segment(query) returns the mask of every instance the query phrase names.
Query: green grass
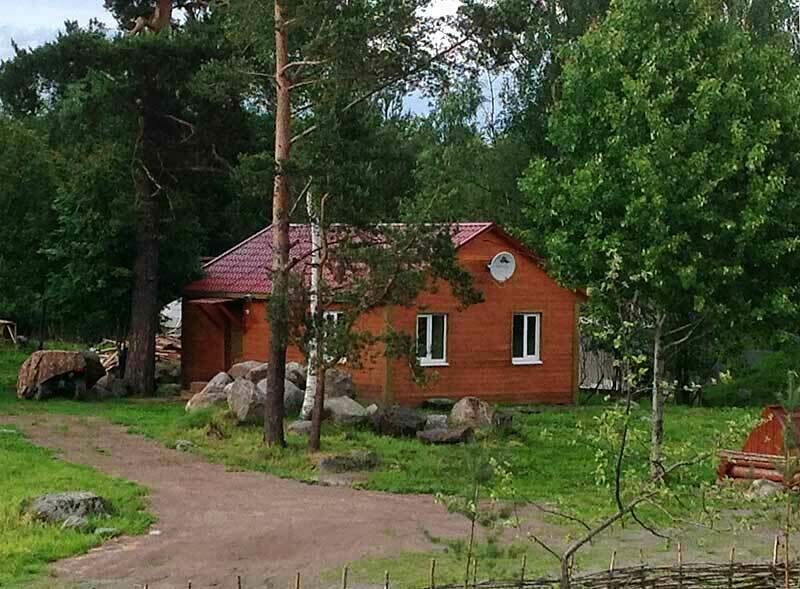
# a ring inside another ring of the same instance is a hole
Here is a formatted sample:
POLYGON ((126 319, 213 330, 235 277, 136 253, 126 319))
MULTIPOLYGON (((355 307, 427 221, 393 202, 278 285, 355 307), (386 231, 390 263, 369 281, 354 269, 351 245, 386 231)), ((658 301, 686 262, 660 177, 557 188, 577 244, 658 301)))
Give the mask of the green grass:
POLYGON ((102 539, 90 531, 60 530, 58 526, 39 523, 22 514, 21 507, 24 501, 45 493, 75 490, 90 490, 109 500, 113 508, 112 517, 92 519, 91 526, 115 528, 126 534, 139 534, 144 532, 154 519, 146 511, 146 493, 143 488, 130 482, 104 475, 88 467, 67 463, 55 457, 49 451, 35 446, 26 441, 22 433, 4 426, 0 435, 0 473, 4 473, 0 481, 0 587, 18 587, 42 574, 47 563, 83 552, 101 543, 102 539))
MULTIPOLYGON (((470 466, 479 454, 506 465, 511 474, 509 484, 498 490, 499 498, 561 505, 562 509, 593 521, 613 511, 611 491, 603 477, 608 477, 617 435, 607 422, 607 404, 564 408, 541 407, 538 412, 516 411, 512 432, 481 434, 473 444, 456 446, 426 446, 415 440, 376 436, 365 429, 340 428, 326 422, 323 432, 323 451, 333 453, 362 449, 376 451, 382 462, 361 486, 368 489, 401 493, 440 493, 444 495, 463 495, 471 486, 470 466)), ((316 460, 305 451, 306 437, 288 434, 286 448, 268 448, 263 445, 261 427, 239 427, 221 410, 185 414, 182 402, 131 400, 97 403, 52 400, 44 403, 17 400, 8 386, 0 391, 0 413, 22 414, 39 412, 101 417, 172 447, 179 438, 194 442, 192 451, 234 469, 259 471, 310 482, 316 479, 316 460)), ((728 435, 727 447, 738 448, 751 428, 757 411, 751 408, 695 408, 668 406, 665 421, 665 455, 668 461, 682 459, 710 449, 722 432, 728 435)), ((712 458, 683 471, 670 482, 677 495, 666 502, 689 519, 703 512, 699 488, 710 491, 704 501, 713 501, 716 459, 712 458)), ((648 412, 646 406, 634 411, 628 463, 635 466, 626 468, 626 481, 641 481, 646 471, 648 412)), ((479 549, 486 552, 485 567, 497 567, 498 577, 517 568, 521 549, 484 544, 479 549)), ((455 545, 440 546, 442 579, 459 579, 462 556, 455 545)), ((392 556, 393 561, 408 561, 406 581, 413 585, 421 561, 429 562, 431 553, 412 553, 392 556)), ((387 565, 384 559, 368 559, 354 565, 353 574, 375 579, 374 573, 387 565)), ((19 354, 0 351, 0 376, 6 384, 12 380, 7 373, 20 361, 19 354)), ((642 514, 666 524, 662 511, 643 508, 642 514)), ((553 565, 545 558, 540 563, 543 569, 553 565)))

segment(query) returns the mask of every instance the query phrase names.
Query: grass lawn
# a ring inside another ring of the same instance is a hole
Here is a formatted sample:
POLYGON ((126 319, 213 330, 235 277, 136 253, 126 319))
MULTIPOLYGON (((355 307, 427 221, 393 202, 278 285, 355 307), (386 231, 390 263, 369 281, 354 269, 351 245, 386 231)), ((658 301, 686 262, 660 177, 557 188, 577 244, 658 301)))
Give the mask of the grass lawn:
POLYGON ((103 539, 90 532, 61 530, 56 526, 39 523, 21 515, 20 507, 23 501, 44 493, 75 490, 91 490, 108 499, 115 510, 111 517, 91 521, 94 526, 115 528, 126 534, 139 534, 145 531, 153 519, 146 511, 146 493, 144 489, 130 482, 104 475, 88 467, 67 463, 53 456, 51 452, 30 444, 21 433, 12 428, 4 427, 0 431, 0 473, 4 473, 0 481, 0 587, 18 587, 40 575, 48 562, 81 553, 101 543, 103 539))
MULTIPOLYGON (((364 488, 401 493, 465 494, 471 487, 471 467, 479 454, 506 465, 511 474, 509 485, 497 490, 501 499, 554 504, 589 521, 602 517, 613 509, 608 479, 617 437, 605 411, 609 406, 596 405, 564 408, 541 408, 535 412, 519 410, 515 414, 513 431, 504 434, 494 433, 479 436, 474 444, 455 446, 428 446, 412 439, 381 438, 368 431, 324 424, 323 451, 336 453, 357 449, 374 450, 380 457, 381 465, 371 472, 364 488)), ((238 427, 221 411, 204 411, 187 415, 179 402, 132 400, 98 403, 53 400, 46 403, 16 400, 13 385, 16 368, 26 355, 0 348, 0 415, 41 412, 99 416, 172 446, 180 438, 194 442, 193 451, 235 469, 262 471, 309 482, 316 479, 316 461, 305 452, 306 437, 287 435, 288 448, 265 448, 260 427, 238 427)), ((665 418, 665 454, 669 463, 711 449, 722 432, 728 434, 727 446, 738 448, 754 423, 757 408, 695 408, 669 406, 665 418)), ((679 496, 666 502, 689 519, 701 513, 710 496, 702 497, 701 489, 714 493, 716 459, 712 458, 682 471, 670 483, 679 496)), ((645 407, 635 410, 626 479, 634 482, 646 467, 648 412, 645 407)), ((500 577, 518 569, 521 548, 483 545, 485 567, 494 567, 500 577)), ((462 558, 457 546, 446 546, 439 556, 442 578, 459 579, 462 558)), ((415 575, 426 575, 429 554, 398 555, 392 560, 407 562, 405 582, 410 583, 415 575)), ((354 568, 353 575, 375 580, 374 573, 387 565, 383 559, 368 559, 354 568)), ((666 525, 667 521, 661 510, 643 508, 642 513, 666 525)))

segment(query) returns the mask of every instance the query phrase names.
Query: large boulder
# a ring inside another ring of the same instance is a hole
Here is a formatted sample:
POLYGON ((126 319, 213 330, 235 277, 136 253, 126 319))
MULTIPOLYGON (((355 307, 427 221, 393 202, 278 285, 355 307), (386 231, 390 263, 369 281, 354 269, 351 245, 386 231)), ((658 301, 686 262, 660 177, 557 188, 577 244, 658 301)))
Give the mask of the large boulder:
POLYGON ((234 380, 238 378, 246 378, 256 383, 268 377, 269 367, 269 363, 252 360, 249 360, 232 365, 228 373, 234 380))
POLYGON ((356 450, 343 454, 337 454, 324 457, 319 463, 319 471, 329 473, 337 473, 353 471, 361 471, 370 470, 376 467, 380 462, 378 455, 371 451, 366 451, 356 450))
POLYGON ((260 366, 262 362, 251 360, 235 363, 228 371, 229 376, 234 379, 245 378, 252 369, 260 366))
POLYGON ((356 394, 351 374, 338 369, 333 368, 326 371, 325 378, 325 398, 347 397, 354 398, 356 394))
POLYGON ((425 428, 426 420, 426 416, 414 409, 395 405, 378 409, 371 417, 373 427, 378 434, 396 437, 413 437, 421 430, 425 428))
POLYGON ((459 427, 457 428, 446 428, 428 429, 417 432, 416 437, 421 441, 430 444, 454 444, 463 443, 469 441, 474 433, 471 427, 459 427))
POLYGON ((248 378, 237 378, 237 379, 225 387, 225 392, 229 409, 240 423, 254 424, 263 422, 266 397, 266 392, 252 382, 248 378))
POLYGON ((90 391, 90 397, 101 400, 125 397, 129 394, 129 389, 125 380, 117 377, 112 373, 108 373, 97 381, 90 391))
POLYGON ((295 383, 287 378, 284 383, 284 407, 287 414, 296 414, 300 412, 304 400, 305 392, 304 390, 295 385, 295 383))
POLYGON ((425 430, 444 429, 448 428, 448 415, 444 414, 430 414, 426 416, 425 430))
POLYGON ((180 383, 181 373, 181 366, 179 361, 160 360, 156 362, 155 371, 155 380, 157 384, 176 384, 180 383))
POLYGON ((475 397, 465 397, 458 401, 454 406, 450 414, 450 423, 454 426, 467 426, 477 429, 493 426, 494 410, 491 405, 475 397))
POLYGON ((214 406, 221 406, 227 403, 227 396, 225 387, 232 382, 231 376, 224 372, 220 372, 211 379, 200 392, 192 397, 188 402, 186 406, 186 411, 190 412, 214 406))
POLYGON ((312 429, 312 422, 309 420, 299 420, 291 423, 287 428, 289 432, 299 435, 309 435, 312 429))
POLYGON ((85 397, 87 392, 105 373, 97 355, 90 352, 55 350, 39 350, 30 355, 20 367, 17 384, 17 396, 21 398, 41 400, 57 396, 66 396, 79 399, 85 397))
POLYGON ((772 497, 780 494, 785 491, 784 485, 780 483, 765 479, 756 479, 751 484, 748 493, 751 497, 764 498, 772 497))
POLYGON ((71 518, 84 518, 108 514, 108 504, 103 498, 90 491, 54 493, 40 496, 34 499, 24 511, 32 515, 35 519, 49 523, 59 523, 64 522, 71 518))
POLYGON ((349 397, 344 396, 342 397, 326 398, 324 402, 324 412, 330 415, 333 422, 342 425, 357 425, 363 423, 367 418, 367 413, 365 408, 349 397))
POLYGON ((300 389, 305 389, 306 385, 307 371, 306 367, 299 363, 295 362, 290 362, 286 364, 285 371, 285 379, 292 382, 294 386, 300 389))
MULTIPOLYGON (((284 409, 287 414, 293 414, 299 412, 303 402, 304 392, 287 379, 284 379, 284 409)), ((266 396, 268 389, 268 379, 265 378, 257 383, 257 388, 266 396)))

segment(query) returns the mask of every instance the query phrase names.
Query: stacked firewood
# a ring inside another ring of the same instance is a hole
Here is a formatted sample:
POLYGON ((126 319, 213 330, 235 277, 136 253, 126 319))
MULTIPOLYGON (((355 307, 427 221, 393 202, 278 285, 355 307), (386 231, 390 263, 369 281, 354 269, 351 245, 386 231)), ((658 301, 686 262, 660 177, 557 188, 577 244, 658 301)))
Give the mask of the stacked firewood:
MULTIPOLYGON (((181 352, 181 342, 179 337, 170 335, 158 335, 156 338, 156 361, 163 362, 180 362, 181 352)), ((127 346, 127 342, 104 339, 95 349, 99 356, 102 364, 107 372, 115 369, 119 364, 119 357, 120 349, 127 346)))

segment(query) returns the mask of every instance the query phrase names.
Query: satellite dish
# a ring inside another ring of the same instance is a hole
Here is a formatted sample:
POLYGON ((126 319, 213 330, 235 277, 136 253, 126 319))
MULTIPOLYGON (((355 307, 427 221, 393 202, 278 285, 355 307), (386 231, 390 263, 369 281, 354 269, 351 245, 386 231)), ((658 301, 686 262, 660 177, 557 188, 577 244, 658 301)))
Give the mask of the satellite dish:
POLYGON ((512 277, 516 268, 516 264, 514 256, 510 253, 505 251, 495 255, 488 267, 491 275, 495 280, 501 283, 506 281, 512 277))

